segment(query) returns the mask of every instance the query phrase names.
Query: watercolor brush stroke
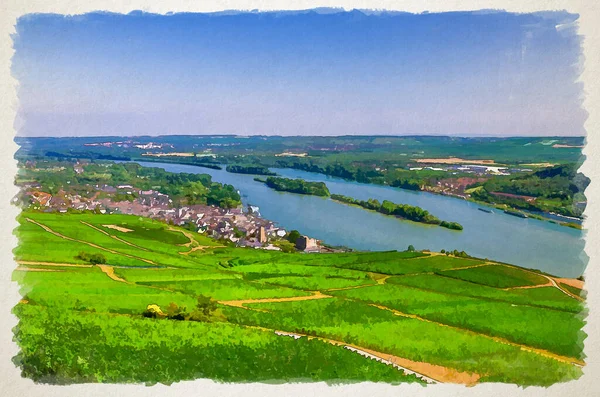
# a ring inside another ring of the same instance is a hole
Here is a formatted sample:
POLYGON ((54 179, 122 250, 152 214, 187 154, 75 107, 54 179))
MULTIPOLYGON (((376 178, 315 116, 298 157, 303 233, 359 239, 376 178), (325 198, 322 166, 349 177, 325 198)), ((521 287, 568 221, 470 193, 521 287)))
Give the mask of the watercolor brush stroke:
POLYGON ((209 379, 220 382, 326 382, 330 384, 364 382, 476 385, 493 382, 545 387, 581 378, 586 364, 584 351, 586 306, 584 216, 590 179, 579 171, 586 141, 580 77, 581 42, 577 15, 563 11, 531 13, 487 12, 425 13, 311 10, 294 12, 173 13, 169 15, 97 12, 81 15, 31 14, 20 17, 16 26, 12 72, 19 83, 16 195, 11 201, 19 210, 13 277, 23 297, 12 309, 19 320, 13 336, 20 350, 12 360, 25 377, 42 384, 107 383, 171 384, 186 380, 209 379))

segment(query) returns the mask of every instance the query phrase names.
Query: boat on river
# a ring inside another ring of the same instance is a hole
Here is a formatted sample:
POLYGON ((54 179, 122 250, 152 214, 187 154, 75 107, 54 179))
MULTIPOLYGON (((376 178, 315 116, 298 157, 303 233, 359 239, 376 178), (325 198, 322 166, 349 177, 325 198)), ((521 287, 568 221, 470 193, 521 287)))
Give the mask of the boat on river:
POLYGON ((504 210, 504 213, 515 216, 522 218, 528 218, 528 215, 525 214, 521 212, 517 211, 508 210, 504 210))
POLYGON ((482 208, 478 208, 478 210, 488 213, 493 213, 493 211, 489 209, 482 208))

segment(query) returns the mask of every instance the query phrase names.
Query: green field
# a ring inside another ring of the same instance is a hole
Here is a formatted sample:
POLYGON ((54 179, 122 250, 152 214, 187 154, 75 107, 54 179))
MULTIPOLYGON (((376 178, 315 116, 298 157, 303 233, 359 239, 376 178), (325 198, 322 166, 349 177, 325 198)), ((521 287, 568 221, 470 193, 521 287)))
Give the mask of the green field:
POLYGON ((543 284, 547 282, 543 276, 517 268, 505 266, 482 266, 468 269, 446 271, 439 273, 445 276, 483 285, 499 288, 505 288, 531 286, 543 284))
POLYGON ((505 382, 523 385, 548 385, 575 379, 582 375, 583 315, 585 311, 581 290, 559 282, 549 285, 549 277, 515 267, 480 260, 422 252, 359 252, 332 254, 285 253, 227 246, 203 236, 149 219, 123 215, 66 214, 23 212, 16 233, 20 242, 14 253, 19 266, 12 277, 20 286, 23 299, 13 308, 20 321, 14 333, 21 352, 13 359, 27 377, 44 383, 118 382, 169 383, 198 378, 240 382, 326 381, 330 382, 379 381, 391 383, 436 381, 469 384, 485 382, 505 382), (105 263, 93 264, 80 253, 103 255, 105 263), (363 355, 369 353, 385 361, 379 362, 363 355), (295 339, 281 334, 296 333, 295 339))

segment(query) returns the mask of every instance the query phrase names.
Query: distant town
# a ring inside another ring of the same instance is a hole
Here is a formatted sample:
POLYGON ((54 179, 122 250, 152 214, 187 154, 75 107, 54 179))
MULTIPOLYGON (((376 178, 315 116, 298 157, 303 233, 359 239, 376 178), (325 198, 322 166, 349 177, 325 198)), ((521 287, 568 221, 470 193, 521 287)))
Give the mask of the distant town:
MULTIPOLYGON (((289 241, 297 250, 307 252, 339 252, 347 249, 336 249, 324 246, 321 241, 300 234, 296 231, 290 233, 273 222, 262 218, 259 207, 250 205, 233 208, 223 208, 213 205, 176 205, 173 199, 168 195, 152 189, 144 190, 129 184, 110 185, 106 184, 89 184, 85 186, 86 191, 76 194, 60 189, 54 194, 45 191, 40 183, 31 181, 19 184, 23 190, 13 199, 14 203, 39 211, 64 213, 76 211, 90 211, 101 214, 119 214, 136 215, 159 220, 174 225, 181 226, 216 239, 229 241, 237 246, 278 251, 282 250, 281 241, 289 241)), ((87 163, 77 161, 73 166, 73 171, 77 174, 82 174, 87 163)), ((65 166, 43 168, 47 172, 59 172, 67 170, 65 166)), ((35 170, 35 163, 29 162, 27 166, 35 170)))

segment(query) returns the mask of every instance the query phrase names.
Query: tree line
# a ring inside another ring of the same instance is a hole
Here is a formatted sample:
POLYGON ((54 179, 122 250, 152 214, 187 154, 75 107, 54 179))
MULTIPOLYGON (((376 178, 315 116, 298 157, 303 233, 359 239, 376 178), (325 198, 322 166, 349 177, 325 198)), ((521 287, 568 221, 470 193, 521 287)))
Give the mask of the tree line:
POLYGON ((395 216, 416 222, 435 225, 454 230, 463 230, 463 226, 456 222, 443 221, 431 214, 427 211, 417 206, 413 206, 406 204, 399 204, 386 200, 381 203, 377 199, 359 200, 344 195, 332 194, 331 197, 333 200, 348 204, 355 205, 387 215, 395 216))
POLYGON ((226 167, 226 171, 231 173, 248 174, 262 175, 273 176, 277 174, 269 170, 266 166, 260 165, 242 165, 238 164, 236 165, 229 165, 226 167))
POLYGON ((285 191, 300 194, 328 197, 330 193, 325 183, 321 182, 310 182, 299 179, 293 179, 277 177, 268 177, 264 182, 269 187, 278 191, 285 191))

